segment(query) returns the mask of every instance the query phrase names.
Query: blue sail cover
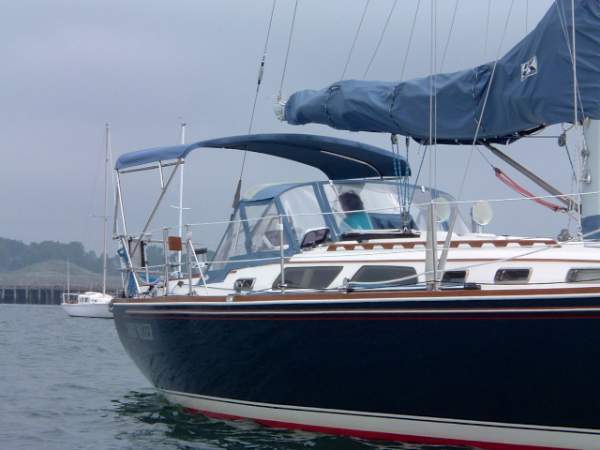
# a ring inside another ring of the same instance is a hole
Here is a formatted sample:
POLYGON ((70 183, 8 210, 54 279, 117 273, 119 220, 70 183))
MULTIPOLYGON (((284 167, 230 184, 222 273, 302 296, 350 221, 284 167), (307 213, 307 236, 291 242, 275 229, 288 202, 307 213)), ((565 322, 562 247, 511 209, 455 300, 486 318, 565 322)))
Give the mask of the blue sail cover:
MULTIPOLYGON (((571 31, 571 0, 556 0, 536 28, 502 58, 498 62, 492 79, 493 62, 467 70, 400 82, 364 81, 351 80, 341 81, 321 90, 305 90, 294 93, 287 101, 284 112, 284 120, 295 125, 318 123, 345 130, 383 132, 410 136, 423 143, 428 143, 430 134, 430 84, 433 80, 437 100, 436 129, 437 142, 452 144, 473 143, 488 87, 492 82, 477 138, 478 142, 509 142, 551 124, 574 121, 573 78, 570 47, 571 31)), ((600 0, 575 0, 577 75, 580 97, 579 118, 600 119, 600 0)))

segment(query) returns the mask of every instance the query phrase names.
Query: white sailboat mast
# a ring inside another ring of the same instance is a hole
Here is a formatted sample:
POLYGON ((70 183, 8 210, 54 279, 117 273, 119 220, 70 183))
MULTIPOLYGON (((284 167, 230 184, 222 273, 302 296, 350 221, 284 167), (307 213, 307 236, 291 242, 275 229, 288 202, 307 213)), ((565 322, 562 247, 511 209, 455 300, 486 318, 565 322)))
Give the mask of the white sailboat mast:
POLYGON ((104 198, 103 221, 103 270, 102 289, 102 293, 106 295, 107 273, 107 239, 108 217, 108 169, 110 158, 111 149, 110 134, 110 125, 107 123, 105 127, 105 144, 104 179, 104 198))
POLYGON ((70 273, 70 261, 67 257, 67 268, 66 266, 67 272, 67 285, 66 289, 67 291, 67 295, 70 295, 71 288, 70 273))
MULTIPOLYGON (((178 224, 179 228, 179 236, 182 236, 183 218, 183 197, 184 175, 184 165, 182 165, 180 171, 180 175, 179 198, 179 220, 178 224)), ((182 122, 181 125, 181 134, 180 143, 184 146, 186 139, 186 123, 182 122)), ((181 253, 178 257, 181 258, 181 253)))
MULTIPOLYGON (((178 234, 181 238, 183 235, 183 212, 184 208, 183 204, 184 182, 184 171, 185 165, 183 164, 180 169, 179 201, 179 205, 178 207, 179 211, 178 224, 178 234)), ((183 121, 181 124, 181 130, 180 141, 181 145, 184 145, 186 140, 186 128, 187 124, 183 121)), ((178 258, 178 269, 181 274, 182 267, 182 251, 177 252, 178 258)))
POLYGON ((581 196, 582 214, 582 231, 587 239, 598 239, 600 232, 596 232, 600 227, 600 195, 597 193, 600 192, 600 121, 596 120, 587 119, 584 123, 583 171, 582 175, 583 181, 581 190, 584 195, 581 196))

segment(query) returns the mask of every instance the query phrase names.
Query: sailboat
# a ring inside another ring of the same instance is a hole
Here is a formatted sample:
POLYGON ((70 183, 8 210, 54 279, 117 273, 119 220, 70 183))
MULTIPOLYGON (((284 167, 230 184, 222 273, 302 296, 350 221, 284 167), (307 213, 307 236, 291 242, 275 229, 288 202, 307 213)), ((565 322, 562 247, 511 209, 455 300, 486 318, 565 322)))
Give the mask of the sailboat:
MULTIPOLYGON (((270 426, 414 443, 470 446, 487 449, 599 449, 600 440, 600 248, 594 244, 599 235, 600 126, 600 4, 595 0, 557 0, 534 30, 501 59, 470 70, 399 83, 368 81, 341 81, 321 90, 297 92, 280 105, 280 116, 290 124, 319 123, 345 130, 372 131, 407 136, 430 147, 438 143, 479 145, 506 157, 496 146, 514 142, 549 125, 569 122, 585 129, 587 146, 582 154, 586 174, 579 195, 549 193, 556 210, 581 216, 580 236, 532 237, 482 233, 492 216, 489 202, 475 202, 470 218, 477 225, 470 230, 458 207, 462 203, 446 192, 416 183, 409 163, 397 149, 397 139, 393 138, 394 152, 351 140, 305 134, 250 134, 136 151, 122 155, 116 162, 118 225, 127 273, 126 297, 114 299, 115 324, 122 344, 141 371, 167 399, 191 411, 227 420, 248 419, 270 426), (175 176, 191 152, 207 148, 230 149, 275 156, 319 169, 328 180, 264 186, 236 199, 233 214, 213 259, 207 264, 197 259, 201 253, 189 224, 183 237, 167 226, 157 235, 150 230, 153 218, 175 176), (128 232, 120 177, 146 170, 159 173, 160 193, 140 232, 128 232), (162 241, 166 259, 162 268, 145 264, 145 246, 162 241), (432 89, 437 95, 437 115, 432 116, 432 89), (173 255, 183 255, 182 263, 173 263, 173 255)), ((529 177, 541 187, 554 189, 538 177, 529 177)), ((533 198, 522 188, 524 202, 533 198)), ((498 177, 519 189, 507 176, 498 177)))
POLYGON ((70 317, 105 318, 112 319, 111 302, 114 298, 106 292, 107 278, 107 246, 108 180, 108 173, 110 161, 110 129, 107 124, 106 129, 105 162, 104 175, 104 203, 103 226, 103 258, 102 281, 102 292, 89 291, 81 293, 70 293, 70 286, 63 295, 61 306, 70 317))

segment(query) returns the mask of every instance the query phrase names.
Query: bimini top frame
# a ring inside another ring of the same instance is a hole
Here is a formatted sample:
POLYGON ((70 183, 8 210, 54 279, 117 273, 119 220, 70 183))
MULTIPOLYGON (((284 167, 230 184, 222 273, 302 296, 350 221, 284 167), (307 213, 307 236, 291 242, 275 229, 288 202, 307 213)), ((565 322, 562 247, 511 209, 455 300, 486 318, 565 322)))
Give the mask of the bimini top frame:
MULTIPOLYGON (((124 259, 130 273, 127 284, 135 292, 139 292, 140 285, 135 273, 132 261, 174 177, 179 167, 183 165, 186 157, 191 151, 201 148, 224 148, 242 150, 275 156, 312 166, 320 170, 331 180, 338 180, 410 176, 410 168, 405 158, 390 151, 358 142, 329 137, 303 134, 259 134, 228 137, 197 142, 192 144, 161 147, 137 151, 125 154, 119 157, 115 165, 116 175, 116 192, 113 231, 113 237, 121 241, 124 254, 124 259), (161 191, 139 235, 128 236, 120 178, 120 174, 142 171, 151 169, 158 169, 161 191), (118 232, 118 214, 122 217, 122 233, 118 232), (163 172, 167 166, 174 166, 170 173, 163 172)), ((168 279, 167 272, 164 279, 168 279)))
POLYGON ((179 145, 147 149, 124 154, 118 158, 115 169, 122 173, 158 162, 164 166, 170 161, 183 160, 191 151, 201 148, 223 148, 243 150, 275 156, 305 164, 319 169, 331 180, 409 176, 410 169, 406 159, 389 151, 363 143, 337 138, 304 134, 257 134, 228 137, 202 141, 187 145, 179 145))

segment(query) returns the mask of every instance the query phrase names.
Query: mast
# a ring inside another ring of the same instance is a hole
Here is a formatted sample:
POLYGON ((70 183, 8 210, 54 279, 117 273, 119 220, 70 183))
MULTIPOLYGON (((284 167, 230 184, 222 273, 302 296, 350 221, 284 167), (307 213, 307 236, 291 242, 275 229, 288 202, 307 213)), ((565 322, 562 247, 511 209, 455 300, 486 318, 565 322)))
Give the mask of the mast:
POLYGON ((107 267, 107 239, 108 217, 108 169, 109 165, 111 148, 110 137, 110 126, 107 122, 105 126, 105 153, 104 176, 104 199, 103 222, 103 270, 102 289, 102 293, 106 295, 107 267))
POLYGON ((66 288, 67 292, 67 296, 71 295, 70 294, 71 283, 70 280, 70 261, 68 257, 66 263, 67 267, 66 266, 67 271, 67 284, 66 288))
MULTIPOLYGON (((184 211, 183 202, 184 176, 184 169, 185 165, 181 165, 180 175, 179 196, 179 204, 178 208, 179 212, 178 221, 178 234, 181 238, 183 231, 183 209, 184 211)), ((184 146, 186 139, 185 132, 186 134, 186 123, 182 121, 181 125, 181 129, 180 142, 184 146)), ((181 275, 182 263, 182 251, 177 252, 178 258, 178 269, 181 275)))
POLYGON ((588 119, 584 123, 584 129, 583 168, 581 188, 581 200, 582 210, 581 214, 582 218, 582 232, 586 240, 600 238, 600 194, 597 193, 600 191, 600 121, 588 119))

